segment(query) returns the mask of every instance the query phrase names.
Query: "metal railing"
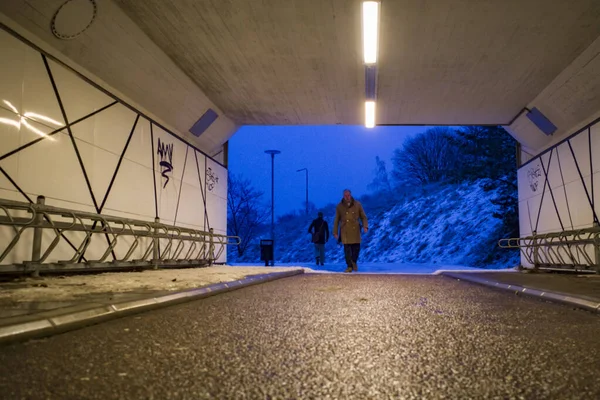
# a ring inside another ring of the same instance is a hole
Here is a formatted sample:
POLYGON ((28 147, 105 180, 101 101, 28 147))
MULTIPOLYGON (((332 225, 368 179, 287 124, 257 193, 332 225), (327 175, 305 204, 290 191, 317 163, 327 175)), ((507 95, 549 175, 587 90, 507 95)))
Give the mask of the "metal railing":
POLYGON ((227 245, 239 245, 241 239, 236 236, 228 236, 214 233, 212 227, 208 232, 160 223, 158 218, 151 222, 72 210, 44 205, 44 196, 39 196, 35 204, 0 199, 0 226, 9 226, 12 233, 6 245, 2 243, 9 228, 3 230, 0 243, 0 273, 29 273, 34 275, 48 271, 96 271, 131 268, 155 268, 212 265, 223 253, 227 245), (94 252, 103 254, 95 260, 86 259, 94 236, 106 237, 102 240, 94 240, 94 252), (31 257, 25 256, 24 250, 31 248, 31 257), (62 242, 68 245, 57 251, 57 246, 62 242), (23 234, 29 230, 33 230, 33 237, 23 234), (12 264, 4 262, 12 255, 12 264), (65 257, 65 249, 69 250, 69 258, 65 257), (43 241, 50 243, 43 247, 43 241))
POLYGON ((541 234, 535 234, 527 237, 502 239, 497 244, 502 248, 518 248, 526 260, 536 268, 555 268, 585 270, 594 270, 600 273, 600 227, 592 227, 583 229, 541 234))

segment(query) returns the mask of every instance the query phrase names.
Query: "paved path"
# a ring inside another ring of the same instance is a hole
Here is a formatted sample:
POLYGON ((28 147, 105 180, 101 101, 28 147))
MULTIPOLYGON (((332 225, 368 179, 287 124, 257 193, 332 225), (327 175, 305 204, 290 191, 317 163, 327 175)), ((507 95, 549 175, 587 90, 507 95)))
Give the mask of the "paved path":
POLYGON ((353 398, 358 399, 516 398, 585 399, 600 398, 600 382, 597 375, 600 356, 600 320, 596 314, 526 297, 517 296, 441 276, 363 275, 322 275, 304 274, 237 290, 204 299, 118 319, 45 339, 0 347, 0 394, 7 399, 135 399, 353 398))

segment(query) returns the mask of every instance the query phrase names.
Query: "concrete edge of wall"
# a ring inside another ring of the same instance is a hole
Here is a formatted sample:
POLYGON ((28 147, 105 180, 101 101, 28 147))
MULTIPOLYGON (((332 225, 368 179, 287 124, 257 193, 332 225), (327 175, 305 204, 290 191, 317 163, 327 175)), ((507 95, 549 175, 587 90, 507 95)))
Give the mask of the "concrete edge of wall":
POLYGON ((214 284, 198 288, 161 296, 138 299, 107 305, 99 305, 69 313, 48 316, 27 322, 4 326, 0 326, 0 344, 15 342, 48 336, 73 330, 105 321, 151 310, 163 307, 200 299, 245 287, 305 273, 303 269, 277 272, 255 275, 251 275, 239 280, 214 284))
POLYGON ((521 294, 537 298, 541 300, 554 302, 582 309, 596 313, 600 313, 600 303, 560 293, 529 288, 522 287, 517 285, 498 282, 490 279, 473 276, 463 273, 444 272, 440 275, 459 280, 462 280, 473 283, 510 292, 516 294, 521 294))

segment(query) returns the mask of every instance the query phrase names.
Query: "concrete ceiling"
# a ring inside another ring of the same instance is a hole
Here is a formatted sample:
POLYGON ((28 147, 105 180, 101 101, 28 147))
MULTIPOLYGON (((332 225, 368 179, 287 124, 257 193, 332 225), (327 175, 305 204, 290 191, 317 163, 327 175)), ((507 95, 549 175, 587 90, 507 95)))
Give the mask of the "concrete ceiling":
MULTIPOLYGON (((119 5, 172 60, 237 124, 363 124, 364 78, 361 42, 361 8, 359 0, 218 0, 206 1, 184 0, 115 0, 119 5)), ((383 0, 381 8, 377 124, 506 124, 600 35, 600 0, 383 0)))

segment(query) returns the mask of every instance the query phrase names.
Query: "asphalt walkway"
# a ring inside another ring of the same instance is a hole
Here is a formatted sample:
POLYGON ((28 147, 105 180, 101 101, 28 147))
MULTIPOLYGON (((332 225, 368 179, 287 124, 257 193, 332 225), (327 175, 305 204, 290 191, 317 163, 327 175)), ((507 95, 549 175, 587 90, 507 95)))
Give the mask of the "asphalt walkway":
POLYGON ((438 275, 301 274, 234 290, 211 297, 132 315, 38 340, 8 344, 0 348, 0 397, 11 399, 439 399, 600 399, 600 380, 596 379, 600 354, 600 318, 593 313, 497 290, 438 275))
MULTIPOLYGON (((215 295, 247 286, 314 271, 300 267, 242 267, 214 266, 216 267, 175 270, 147 271, 139 273, 112 273, 71 277, 44 277, 37 279, 30 278, 0 283, 0 343, 12 342, 51 335, 127 315, 215 295)), ((600 312, 600 275, 545 273, 532 273, 512 271, 496 272, 481 272, 439 271, 434 274, 482 285, 513 294, 533 297, 543 301, 559 302, 572 308, 579 308, 596 313, 600 312)), ((352 274, 363 276, 370 274, 352 274)))

